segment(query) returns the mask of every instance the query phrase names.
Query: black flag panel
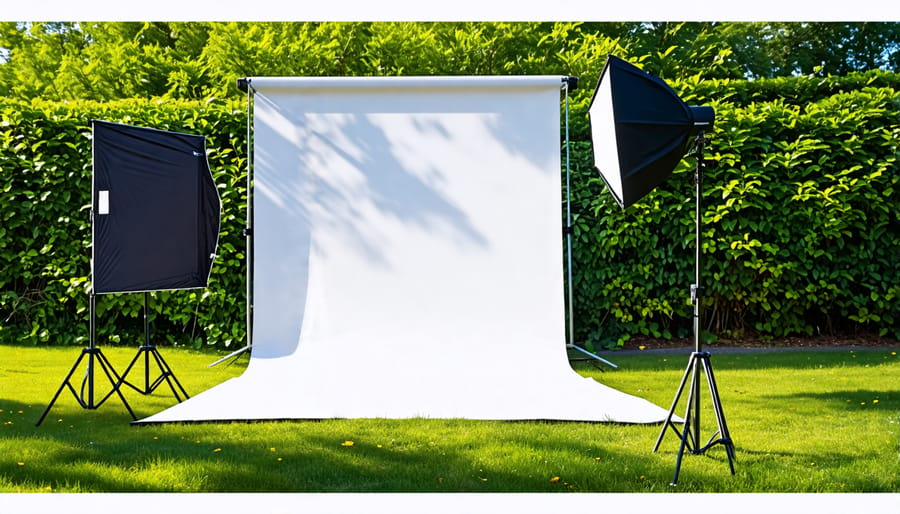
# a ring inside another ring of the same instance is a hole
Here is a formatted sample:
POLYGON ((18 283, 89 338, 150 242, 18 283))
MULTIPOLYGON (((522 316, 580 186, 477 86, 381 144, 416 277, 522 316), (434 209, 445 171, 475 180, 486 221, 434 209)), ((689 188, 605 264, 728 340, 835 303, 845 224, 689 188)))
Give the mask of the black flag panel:
POLYGON ((93 248, 92 279, 95 294, 198 288, 207 286, 218 240, 221 204, 206 158, 205 137, 93 120, 93 248))

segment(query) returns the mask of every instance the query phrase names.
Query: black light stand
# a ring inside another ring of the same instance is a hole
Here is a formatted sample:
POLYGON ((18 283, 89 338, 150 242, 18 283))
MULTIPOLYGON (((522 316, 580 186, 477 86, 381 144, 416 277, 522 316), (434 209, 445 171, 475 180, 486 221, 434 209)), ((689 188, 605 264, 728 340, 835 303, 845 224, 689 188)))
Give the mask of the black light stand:
POLYGON ((92 288, 89 298, 89 346, 84 348, 45 410, 35 425, 40 426, 63 390, 67 387, 82 408, 87 409, 97 409, 115 392, 119 397, 134 421, 137 418, 119 388, 122 380, 103 353, 96 345, 96 296, 92 288), (95 365, 99 365, 111 386, 111 390, 97 402, 96 402, 94 377, 95 365), (86 373, 79 393, 72 384, 71 379, 85 357, 87 357, 86 373))
POLYGON ((150 342, 149 315, 149 292, 144 291, 144 321, 145 341, 122 375, 118 386, 125 385, 144 395, 149 395, 164 382, 167 383, 179 404, 182 400, 179 390, 186 400, 189 396, 175 375, 171 368, 154 345, 150 342), (144 382, 142 387, 136 386, 125 379, 143 355, 144 370, 143 377, 144 382), (151 355, 160 373, 154 381, 150 381, 151 355))
POLYGON ((722 444, 725 448, 731 473, 735 474, 734 462, 735 456, 734 445, 728 430, 712 368, 709 351, 701 351, 701 330, 700 301, 702 288, 700 286, 701 238, 701 190, 702 172, 706 166, 703 156, 703 148, 708 141, 701 130, 694 141, 696 164, 694 182, 696 191, 695 278, 695 283, 691 285, 691 302, 693 306, 693 326, 695 350, 692 354, 665 422, 652 452, 657 452, 667 429, 671 428, 678 436, 681 442, 677 457, 675 473, 671 485, 677 485, 680 468, 685 448, 693 454, 702 454, 715 445, 722 444), (717 423, 717 430, 703 447, 700 441, 700 372, 705 374, 717 423), (691 384, 689 390, 683 428, 680 433, 672 419, 674 412, 689 378, 691 384))

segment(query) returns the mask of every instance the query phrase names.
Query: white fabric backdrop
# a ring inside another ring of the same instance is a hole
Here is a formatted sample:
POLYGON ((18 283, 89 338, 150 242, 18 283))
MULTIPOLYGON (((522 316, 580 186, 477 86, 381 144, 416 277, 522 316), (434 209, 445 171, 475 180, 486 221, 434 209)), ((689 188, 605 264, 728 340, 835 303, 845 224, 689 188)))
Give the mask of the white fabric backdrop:
POLYGON ((254 125, 254 335, 251 362, 244 374, 143 421, 380 417, 397 418, 545 419, 660 423, 668 412, 642 399, 622 393, 574 373, 567 361, 564 336, 560 162, 560 77, 452 77, 448 78, 255 78, 254 125))

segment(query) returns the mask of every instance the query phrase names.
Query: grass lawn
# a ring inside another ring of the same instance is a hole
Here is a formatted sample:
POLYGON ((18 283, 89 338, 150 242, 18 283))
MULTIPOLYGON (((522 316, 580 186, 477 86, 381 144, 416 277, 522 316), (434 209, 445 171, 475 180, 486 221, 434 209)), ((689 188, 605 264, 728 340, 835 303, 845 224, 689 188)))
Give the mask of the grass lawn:
MULTIPOLYGON (((679 442, 669 430, 658 453, 651 452, 661 426, 581 423, 507 422, 422 419, 400 420, 370 419, 131 426, 127 412, 115 395, 97 410, 82 410, 68 391, 64 391, 41 427, 34 426, 81 349, 0 346, 0 492, 651 492, 900 492, 900 357, 896 348, 732 354, 713 354, 712 360, 727 421, 737 450, 736 475, 730 475, 723 447, 717 445, 703 456, 685 455, 677 488, 670 487, 679 442)), ((588 363, 575 363, 577 371, 610 386, 669 407, 689 356, 646 352, 614 356, 619 369, 602 373, 588 363)), ((162 348, 165 357, 189 393, 195 394, 242 372, 246 359, 233 366, 206 367, 217 355, 162 348)), ((165 385, 146 398, 126 388, 124 393, 139 418, 154 413, 176 402, 165 385)), ((120 372, 132 357, 136 348, 104 348, 104 352, 120 372)), ((702 439, 712 436, 712 409, 706 405, 702 439)), ((515 366, 513 359, 496 366, 515 366)))

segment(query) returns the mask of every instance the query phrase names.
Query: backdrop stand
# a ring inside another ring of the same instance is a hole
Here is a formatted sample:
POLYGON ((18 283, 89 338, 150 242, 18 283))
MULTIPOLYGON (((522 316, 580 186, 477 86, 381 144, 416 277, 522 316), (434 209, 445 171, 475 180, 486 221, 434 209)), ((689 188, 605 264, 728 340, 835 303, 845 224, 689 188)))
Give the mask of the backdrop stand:
POLYGON ((695 350, 692 354, 662 429, 652 452, 657 451, 667 430, 671 428, 677 434, 681 441, 676 461, 675 473, 671 485, 677 485, 680 468, 685 448, 695 455, 702 454, 715 445, 722 444, 725 448, 731 473, 735 474, 734 462, 735 450, 726 422, 710 359, 710 353, 701 349, 700 295, 701 229, 701 191, 702 171, 706 166, 703 156, 703 148, 708 141, 701 130, 694 141, 696 151, 693 155, 696 159, 696 167, 693 181, 695 186, 695 222, 696 226, 695 241, 695 283, 691 285, 691 302, 693 306, 693 326, 695 350), (717 423, 717 428, 705 445, 701 447, 700 430, 700 378, 701 372, 705 374, 717 423), (689 378, 690 384, 683 428, 680 433, 672 420, 674 412, 689 378))
POLYGON ((569 90, 577 87, 578 77, 564 77, 563 82, 563 88, 565 92, 565 144, 566 166, 566 225, 564 229, 567 245, 567 303, 569 318, 569 338, 566 347, 586 355, 591 358, 606 364, 614 368, 618 368, 618 366, 575 344, 573 287, 573 258, 572 254, 574 229, 572 224, 570 183, 569 116, 569 90))
POLYGON ((118 386, 125 385, 144 395, 149 395, 163 383, 167 383, 176 399, 180 403, 183 395, 185 399, 190 397, 175 375, 171 368, 161 355, 156 346, 152 344, 150 340, 149 317, 149 292, 144 292, 144 326, 145 338, 144 345, 139 348, 137 353, 123 373, 118 386), (125 379, 142 356, 144 368, 143 378, 144 382, 142 387, 137 386, 125 379), (150 361, 151 355, 160 373, 154 381, 150 380, 151 365, 150 361))
POLYGON ((245 278, 245 291, 246 337, 247 345, 211 363, 207 367, 212 367, 232 358, 252 350, 253 308, 253 243, 252 239, 253 233, 253 210, 252 201, 253 183, 252 166, 253 162, 252 137, 251 131, 253 108, 253 89, 250 84, 251 78, 238 78, 237 83, 238 89, 247 94, 247 131, 246 135, 247 149, 247 175, 245 199, 246 203, 246 218, 243 233, 246 245, 245 258, 246 265, 245 278))
POLYGON ((35 426, 40 426, 62 392, 67 387, 82 408, 94 410, 100 407, 112 394, 116 393, 128 411, 133 420, 138 420, 119 388, 122 379, 115 370, 100 348, 96 347, 96 296, 92 288, 89 298, 89 346, 84 348, 46 408, 35 426), (95 365, 98 365, 111 385, 111 390, 97 402, 94 378, 95 365), (85 377, 81 385, 81 394, 76 390, 71 381, 72 377, 84 358, 87 357, 85 377))

